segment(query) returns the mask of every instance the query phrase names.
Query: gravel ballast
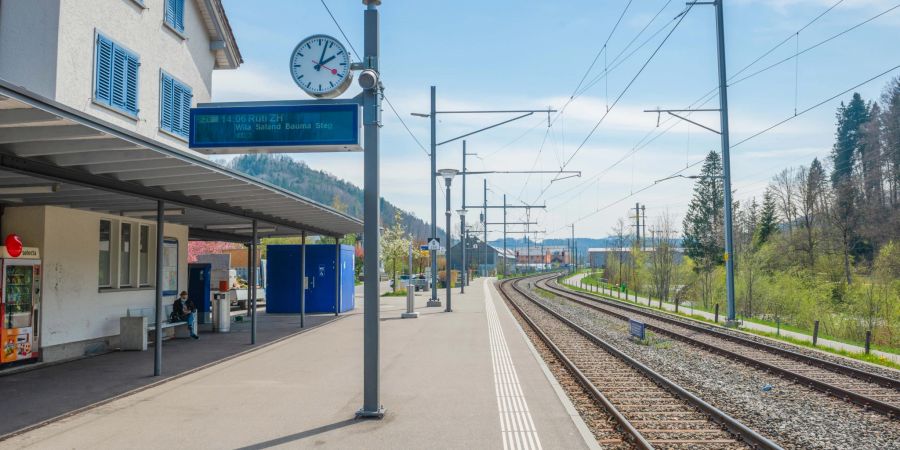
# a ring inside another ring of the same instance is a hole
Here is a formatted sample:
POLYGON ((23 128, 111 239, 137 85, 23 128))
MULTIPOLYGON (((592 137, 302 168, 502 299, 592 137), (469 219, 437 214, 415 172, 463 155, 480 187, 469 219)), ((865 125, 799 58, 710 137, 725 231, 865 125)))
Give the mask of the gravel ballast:
POLYGON ((537 300, 577 323, 641 362, 786 448, 799 449, 900 449, 900 422, 876 413, 864 411, 861 407, 831 397, 793 382, 666 337, 650 333, 646 343, 638 343, 629 338, 626 322, 555 296, 551 299, 543 298, 537 300))

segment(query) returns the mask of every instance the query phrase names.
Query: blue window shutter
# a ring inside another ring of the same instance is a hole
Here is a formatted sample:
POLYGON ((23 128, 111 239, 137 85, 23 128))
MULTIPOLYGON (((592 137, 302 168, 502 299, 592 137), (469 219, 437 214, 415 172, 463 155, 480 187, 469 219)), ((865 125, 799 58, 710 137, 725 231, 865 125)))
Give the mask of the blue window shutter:
POLYGON ((112 63, 113 45, 111 41, 98 34, 97 39, 95 70, 95 99, 99 102, 107 104, 111 104, 112 79, 112 63))
POLYGON ((127 55, 124 49, 117 46, 113 46, 112 71, 112 86, 111 105, 124 110, 125 104, 127 67, 127 55))
POLYGON ((133 54, 127 54, 127 61, 126 77, 125 90, 125 110, 133 114, 138 114, 138 83, 139 61, 137 56, 133 54))
POLYGON ((170 106, 173 112, 172 126, 170 130, 174 133, 180 134, 180 129, 182 122, 182 111, 181 106, 183 94, 180 83, 174 81, 174 87, 173 91, 174 93, 173 100, 170 106))
POLYGON ((192 90, 188 87, 182 84, 182 104, 180 106, 182 110, 182 123, 180 129, 182 135, 188 138, 190 129, 190 115, 192 95, 192 90))
POLYGON ((165 5, 164 18, 165 22, 175 28, 176 18, 176 4, 178 0, 165 0, 165 5))
POLYGON ((174 25, 176 29, 180 32, 184 32, 184 20, 185 4, 185 0, 174 0, 176 9, 175 14, 175 20, 174 25))
POLYGON ((160 128, 169 131, 173 131, 173 111, 172 107, 174 99, 174 90, 173 79, 164 73, 163 72, 161 83, 161 94, 160 103, 161 111, 160 128))

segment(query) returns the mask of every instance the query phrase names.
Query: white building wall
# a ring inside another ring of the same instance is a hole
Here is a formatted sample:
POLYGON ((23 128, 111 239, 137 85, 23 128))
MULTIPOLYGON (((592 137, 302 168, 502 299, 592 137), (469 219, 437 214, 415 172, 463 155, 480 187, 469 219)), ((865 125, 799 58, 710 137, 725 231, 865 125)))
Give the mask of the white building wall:
POLYGON ((176 147, 186 148, 184 138, 174 136, 159 130, 160 68, 193 89, 192 103, 209 102, 214 56, 210 49, 210 41, 195 1, 185 1, 185 30, 183 34, 177 33, 164 23, 164 0, 144 0, 144 8, 133 0, 61 0, 59 26, 59 56, 57 68, 56 100, 115 124, 176 147), (137 119, 93 102, 95 33, 99 32, 137 54, 140 58, 137 119))
POLYGON ((0 0, 0 77, 78 110, 84 111, 101 119, 181 149, 187 149, 186 139, 159 130, 160 69, 193 88, 193 104, 210 101, 215 55, 210 49, 210 38, 198 7, 197 0, 186 0, 185 5, 185 32, 178 33, 164 23, 164 0, 143 0, 143 6, 135 0, 0 0), (93 102, 95 36, 98 32, 137 54, 140 59, 137 118, 93 102))
POLYGON ((29 90, 48 98, 54 98, 56 90, 57 42, 57 30, 59 15, 59 0, 0 0, 0 77, 17 85, 26 86, 29 90))
MULTIPOLYGON (((25 245, 40 248, 44 273, 41 306, 41 348, 45 348, 114 337, 119 334, 119 318, 126 315, 129 308, 153 307, 155 303, 155 289, 151 287, 124 289, 99 289, 99 228, 101 218, 113 221, 112 243, 112 265, 118 265, 119 233, 117 223, 124 221, 137 225, 150 224, 150 283, 155 282, 155 222, 72 209, 48 206, 7 208, 4 212, 2 234, 15 233, 21 236, 25 245)), ((164 237, 177 239, 179 244, 179 260, 178 291, 187 289, 187 257, 188 227, 166 223, 164 237)), ((133 232, 132 251, 137 252, 137 237, 133 232)), ((173 297, 163 300, 168 303, 175 301, 173 297)))

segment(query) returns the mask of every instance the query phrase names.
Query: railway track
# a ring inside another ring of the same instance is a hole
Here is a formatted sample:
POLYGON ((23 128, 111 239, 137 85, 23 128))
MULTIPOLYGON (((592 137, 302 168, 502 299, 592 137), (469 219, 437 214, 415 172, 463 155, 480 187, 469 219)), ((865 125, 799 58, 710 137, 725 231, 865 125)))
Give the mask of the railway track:
POLYGON ((550 350, 591 397, 618 425, 619 439, 606 437, 600 444, 610 447, 631 447, 645 449, 743 449, 750 448, 779 449, 779 446, 615 348, 610 344, 535 300, 532 293, 521 286, 527 279, 501 281, 500 291, 525 324, 550 350))
POLYGON ((563 298, 589 308, 623 320, 635 319, 643 321, 651 330, 725 356, 751 364, 825 393, 886 415, 894 419, 900 419, 900 381, 868 372, 741 337, 670 315, 571 290, 561 287, 554 277, 544 277, 536 280, 536 286, 563 298))

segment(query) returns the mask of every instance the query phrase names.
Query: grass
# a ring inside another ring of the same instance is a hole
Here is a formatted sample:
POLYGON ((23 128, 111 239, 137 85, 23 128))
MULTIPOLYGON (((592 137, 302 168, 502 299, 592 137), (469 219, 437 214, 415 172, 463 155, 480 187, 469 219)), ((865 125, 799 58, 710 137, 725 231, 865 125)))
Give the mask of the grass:
MULTIPOLYGON (((771 333, 755 330, 741 328, 740 331, 762 336, 808 348, 812 348, 822 351, 890 368, 900 369, 900 365, 884 357, 872 354, 867 354, 859 352, 851 352, 844 350, 820 346, 813 346, 811 342, 771 333)), ((642 304, 587 290, 568 283, 568 277, 562 281, 571 289, 577 291, 628 304, 648 308, 647 305, 642 304)), ((663 310, 662 311, 717 326, 722 325, 702 316, 685 313, 680 310, 677 314, 673 311, 663 310)), ((820 334, 820 338, 862 347, 862 343, 839 339, 820 334)), ((782 329, 810 335, 809 332, 797 327, 781 324, 782 329)), ((776 323, 763 320, 743 319, 747 321, 775 327, 776 323)), ((881 346, 872 345, 871 348, 891 353, 900 353, 897 349, 885 349, 881 346)), ((648 309, 661 310, 656 306, 652 306, 648 309)), ((703 310, 695 307, 694 309, 703 310)))
POLYGON ((404 297, 408 294, 406 290, 399 290, 397 291, 389 291, 383 294, 382 293, 382 297, 404 297))
POLYGON ((645 339, 633 339, 635 343, 639 345, 646 346, 651 346, 657 349, 667 349, 671 347, 671 341, 667 339, 661 338, 651 331, 647 330, 645 333, 645 339))
POLYGON ((900 370, 900 365, 882 356, 871 354, 860 353, 837 349, 833 349, 820 346, 813 346, 811 342, 797 339, 787 336, 781 336, 774 333, 770 333, 757 330, 746 329, 742 329, 742 331, 791 343, 800 346, 808 348, 812 348, 836 354, 858 360, 888 367, 900 370))

